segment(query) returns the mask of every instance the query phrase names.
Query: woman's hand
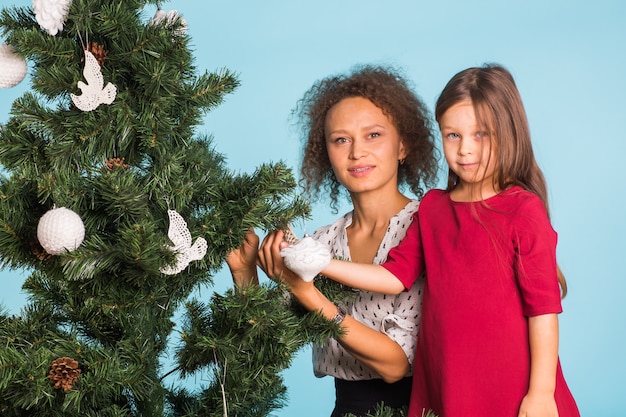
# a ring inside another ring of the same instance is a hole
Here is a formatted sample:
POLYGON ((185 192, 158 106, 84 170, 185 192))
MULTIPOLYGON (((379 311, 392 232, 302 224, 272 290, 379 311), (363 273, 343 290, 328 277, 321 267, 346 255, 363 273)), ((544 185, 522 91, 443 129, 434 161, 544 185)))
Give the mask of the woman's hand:
POLYGON ((237 286, 246 286, 252 284, 258 284, 258 276, 256 267, 257 263, 257 253, 260 239, 251 227, 246 233, 242 245, 238 248, 233 250, 227 255, 226 260, 232 275, 234 281, 237 286))
POLYGON ((265 237, 258 252, 258 265, 271 279, 282 282, 288 286, 290 291, 303 306, 310 311, 322 308, 320 296, 312 282, 307 282, 303 280, 296 274, 284 265, 283 258, 280 254, 281 249, 289 245, 283 241, 284 232, 279 230, 269 234, 265 237))
POLYGON ((257 254, 257 264, 265 273, 269 277, 274 280, 279 280, 285 268, 282 257, 279 255, 281 249, 288 245, 283 240, 283 231, 275 231, 268 234, 263 240, 257 254))

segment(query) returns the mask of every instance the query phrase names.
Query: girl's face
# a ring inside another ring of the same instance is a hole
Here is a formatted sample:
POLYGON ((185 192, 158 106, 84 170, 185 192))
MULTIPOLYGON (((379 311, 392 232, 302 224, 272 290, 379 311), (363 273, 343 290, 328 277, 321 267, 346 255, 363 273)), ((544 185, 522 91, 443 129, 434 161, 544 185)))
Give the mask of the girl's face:
POLYGON ((476 201, 491 197, 498 192, 494 189, 495 154, 490 130, 478 124, 472 102, 468 100, 457 103, 450 107, 442 116, 439 123, 443 141, 443 149, 446 160, 450 168, 459 178, 459 182, 453 193, 453 197, 462 200, 476 201))
POLYGON ((342 100, 336 104, 328 111, 325 121, 325 132, 327 153, 335 175, 339 182, 349 190, 351 194, 358 193, 385 190, 397 192, 398 161, 405 157, 405 149, 396 127, 380 108, 364 97, 351 97, 342 100))

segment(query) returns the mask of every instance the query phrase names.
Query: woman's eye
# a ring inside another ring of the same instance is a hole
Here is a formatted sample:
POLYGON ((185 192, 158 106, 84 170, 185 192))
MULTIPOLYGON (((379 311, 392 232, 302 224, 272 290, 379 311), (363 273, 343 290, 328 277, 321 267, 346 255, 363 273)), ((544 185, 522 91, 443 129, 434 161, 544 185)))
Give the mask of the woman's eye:
POLYGON ((376 138, 380 136, 380 133, 376 132, 375 132, 368 134, 368 138, 376 138))
POLYGON ((339 137, 334 139, 334 142, 339 144, 344 143, 348 142, 347 141, 347 138, 343 137, 339 137))

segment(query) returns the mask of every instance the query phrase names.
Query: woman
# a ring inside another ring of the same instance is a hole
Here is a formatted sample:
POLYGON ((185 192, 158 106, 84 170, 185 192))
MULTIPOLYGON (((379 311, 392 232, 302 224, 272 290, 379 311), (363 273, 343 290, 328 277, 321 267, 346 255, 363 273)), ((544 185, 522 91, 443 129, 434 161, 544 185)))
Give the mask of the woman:
MULTIPOLYGON (((331 225, 318 229, 312 237, 329 245, 334 256, 355 262, 380 263, 384 261, 390 248, 398 244, 405 232, 419 203, 405 196, 399 187, 406 186, 419 198, 434 183, 437 171, 437 154, 426 107, 397 72, 389 68, 365 66, 343 75, 328 77, 317 82, 305 95, 295 110, 305 139, 301 172, 303 186, 314 201, 324 191, 330 191, 331 207, 336 210, 340 194, 346 190, 354 208, 331 225)), ((408 404, 411 388, 411 368, 420 317, 422 282, 418 282, 409 290, 395 297, 361 291, 344 305, 338 306, 328 299, 310 282, 304 281, 283 266, 282 258, 272 256, 283 239, 283 231, 278 231, 267 236, 257 254, 258 237, 252 232, 248 233, 242 247, 230 254, 227 260, 235 281, 241 286, 257 280, 255 263, 259 264, 269 277, 278 277, 288 284, 294 297, 309 311, 318 311, 330 320, 340 323, 344 336, 313 348, 314 374, 319 377, 329 375, 335 377, 336 401, 332 417, 341 416, 347 413, 364 416, 382 402, 387 406, 400 409, 408 404)))

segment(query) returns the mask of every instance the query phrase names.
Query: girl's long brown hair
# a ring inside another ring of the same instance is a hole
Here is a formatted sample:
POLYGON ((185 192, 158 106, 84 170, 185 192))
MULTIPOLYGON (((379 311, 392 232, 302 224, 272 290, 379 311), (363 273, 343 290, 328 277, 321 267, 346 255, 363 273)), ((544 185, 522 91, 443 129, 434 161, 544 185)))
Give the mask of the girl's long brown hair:
MULTIPOLYGON (((545 178, 534 156, 527 117, 518 89, 510 72, 500 65, 488 64, 481 67, 470 68, 456 74, 448 83, 437 100, 435 117, 438 122, 448 109, 459 102, 470 100, 473 106, 479 124, 492 127, 491 144, 496 154, 494 178, 494 189, 504 190, 512 186, 517 185, 537 195, 542 201, 549 215, 548 193, 545 178)), ((449 169, 447 188, 449 192, 457 185, 459 178, 453 171, 449 169)), ((567 284, 564 276, 557 264, 557 273, 563 298, 567 292, 567 284)))

